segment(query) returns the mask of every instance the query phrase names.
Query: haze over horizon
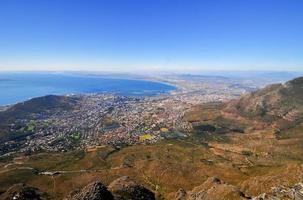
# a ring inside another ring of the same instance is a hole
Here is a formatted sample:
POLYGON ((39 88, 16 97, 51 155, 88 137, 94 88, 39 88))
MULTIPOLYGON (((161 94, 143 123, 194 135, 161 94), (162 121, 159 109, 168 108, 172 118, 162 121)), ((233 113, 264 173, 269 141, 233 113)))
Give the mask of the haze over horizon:
POLYGON ((288 1, 284 0, 227 1, 227 0, 214 1, 178 0, 156 1, 128 0, 102 1, 92 0, 87 1, 75 0, 56 0, 48 1, 30 0, 26 1, 18 0, 2 0, 0 4, 0 71, 102 71, 125 72, 160 71, 172 71, 183 72, 213 70, 224 70, 228 71, 241 70, 272 71, 303 71, 303 2, 299 0, 288 1))

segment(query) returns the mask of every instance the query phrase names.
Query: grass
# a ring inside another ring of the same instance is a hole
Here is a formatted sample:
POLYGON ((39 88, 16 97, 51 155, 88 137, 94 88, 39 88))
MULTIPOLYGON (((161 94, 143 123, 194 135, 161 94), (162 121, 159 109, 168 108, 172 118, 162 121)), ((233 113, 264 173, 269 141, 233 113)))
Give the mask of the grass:
MULTIPOLYGON (((299 153, 299 143, 287 150, 286 146, 280 145, 275 146, 270 156, 261 154, 257 156, 252 150, 255 145, 264 152, 269 144, 266 139, 262 140, 252 138, 248 139, 249 135, 245 134, 229 135, 224 135, 227 139, 218 139, 216 135, 205 135, 205 132, 195 134, 185 139, 178 139, 162 140, 154 144, 129 146, 118 150, 108 147, 100 148, 93 152, 77 151, 66 153, 45 153, 31 156, 24 160, 23 166, 30 166, 39 170, 76 170, 87 169, 92 171, 85 173, 78 173, 62 174, 55 177, 56 184, 56 188, 53 190, 53 181, 51 177, 35 175, 31 170, 18 170, 2 173, 0 180, 0 188, 3 189, 14 183, 25 182, 48 193, 55 199, 61 199, 65 196, 72 190, 85 185, 98 179, 107 185, 116 178, 126 175, 150 189, 156 192, 159 198, 174 199, 175 192, 181 187, 188 190, 203 183, 208 177, 216 176, 227 182, 240 187, 250 194, 257 194, 269 190, 275 184, 274 177, 278 177, 278 183, 299 181, 301 171, 299 167, 303 162, 295 159, 289 155, 298 155, 290 150, 294 150, 299 153), (224 147, 242 145, 248 149, 241 150, 239 147, 239 153, 226 150, 215 149, 217 145, 224 147), (251 159, 253 165, 246 163, 245 158, 251 159), (208 138, 206 143, 201 142, 203 139, 208 138), (247 145, 243 140, 251 142, 247 145), (208 141, 214 145, 208 146, 208 141), (268 185, 265 180, 269 180, 268 185), (257 141, 262 142, 254 144, 257 141), (264 187, 259 187, 263 184, 264 187)), ((300 127, 293 136, 299 136, 300 127)), ((2 159, 1 163, 7 163, 12 161, 2 159)), ((286 139, 281 139, 276 142, 284 141, 286 139)), ((264 136, 266 132, 259 133, 264 136)))
POLYGON ((77 141, 80 140, 81 135, 80 132, 76 132, 72 134, 72 138, 77 141))
POLYGON ((18 170, 14 171, 10 171, 6 173, 1 173, 0 176, 0 191, 3 190, 7 189, 14 184, 18 183, 22 183, 27 182, 32 179, 35 179, 37 176, 33 174, 34 173, 30 170, 18 170))
MULTIPOLYGON (((189 144, 183 141, 162 141, 154 145, 143 145, 127 147, 113 153, 108 156, 105 161, 100 159, 98 152, 90 153, 78 152, 54 154, 43 154, 32 156, 22 165, 27 166, 31 166, 40 170, 64 170, 87 169, 97 169, 102 171, 88 173, 84 174, 78 173, 67 175, 60 175, 57 180, 56 184, 61 188, 65 188, 66 192, 61 190, 54 193, 49 189, 49 178, 36 175, 28 170, 23 176, 19 169, 6 174, 7 177, 14 175, 19 179, 12 179, 7 185, 20 182, 20 181, 29 183, 46 191, 51 193, 51 195, 61 197, 74 188, 73 183, 77 179, 80 187, 97 178, 104 182, 108 183, 118 177, 125 175, 129 175, 137 181, 152 189, 154 188, 154 185, 158 185, 163 193, 172 192, 176 190, 183 185, 190 189, 195 184, 200 183, 202 174, 193 178, 192 172, 196 172, 197 166, 201 163, 200 158, 204 158, 207 150, 203 147, 194 148, 189 144), (101 175, 107 174, 106 180, 101 175), (130 162, 129 165, 122 165, 126 162, 130 162), (148 182, 146 179, 148 176, 148 182)), ((2 188, 7 179, 0 178, 0 185, 2 188)), ((109 151, 109 149, 102 149, 101 151, 109 151)))
POLYGON ((160 131, 164 133, 170 132, 169 131, 169 129, 164 127, 159 129, 161 130, 160 131))
POLYGON ((139 140, 142 141, 151 140, 155 138, 156 137, 150 134, 145 134, 140 136, 139 135, 139 140))

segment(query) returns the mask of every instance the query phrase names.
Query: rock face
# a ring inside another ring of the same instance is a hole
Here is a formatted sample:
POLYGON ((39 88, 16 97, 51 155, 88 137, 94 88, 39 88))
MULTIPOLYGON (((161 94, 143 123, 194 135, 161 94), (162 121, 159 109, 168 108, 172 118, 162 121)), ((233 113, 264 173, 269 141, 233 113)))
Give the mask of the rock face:
POLYGON ((94 182, 84 187, 83 189, 74 191, 71 193, 69 195, 65 200, 155 200, 155 196, 153 192, 138 184, 129 179, 129 177, 124 176, 114 181, 109 185, 108 189, 100 182, 94 182))
POLYGON ((86 186, 82 189, 77 191, 72 192, 66 199, 67 200, 112 200, 114 199, 113 196, 101 182, 94 182, 86 186))
POLYGON ((239 200, 248 199, 243 192, 242 192, 236 187, 232 185, 226 183, 217 178, 213 177, 211 177, 206 180, 203 184, 197 187, 196 187, 191 191, 186 194, 186 192, 181 190, 178 191, 176 195, 176 200, 223 200, 221 199, 228 200, 239 200))
POLYGON ((196 187, 191 191, 187 192, 182 189, 179 189, 175 196, 175 200, 303 200, 303 183, 298 183, 290 187, 281 186, 273 187, 271 192, 261 194, 257 196, 253 197, 246 196, 243 192, 240 191, 237 187, 224 182, 217 178, 211 177, 205 181, 202 185, 196 187))
POLYGON ((155 200, 155 194, 141 185, 137 184, 131 180, 130 181, 130 177, 124 176, 112 182, 108 187, 114 196, 115 200, 155 200))
POLYGON ((303 200, 303 183, 298 183, 291 187, 286 187, 282 186, 274 187, 270 193, 264 193, 256 197, 252 198, 252 200, 303 200))
POLYGON ((180 188, 177 192, 175 196, 175 200, 186 200, 187 193, 186 192, 183 188, 180 188))
POLYGON ((41 193, 37 188, 29 187, 22 183, 14 185, 13 186, 9 188, 6 192, 1 195, 0 198, 2 200, 42 200, 41 193))

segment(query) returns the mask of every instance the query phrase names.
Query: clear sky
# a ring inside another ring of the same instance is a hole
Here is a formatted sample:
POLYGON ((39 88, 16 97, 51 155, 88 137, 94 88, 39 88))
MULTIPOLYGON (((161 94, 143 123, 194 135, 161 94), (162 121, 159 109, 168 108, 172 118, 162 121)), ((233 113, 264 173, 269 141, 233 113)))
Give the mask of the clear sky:
POLYGON ((297 0, 0 0, 0 70, 91 70, 112 71, 176 70, 180 71, 205 70, 303 70, 303 0, 297 0))

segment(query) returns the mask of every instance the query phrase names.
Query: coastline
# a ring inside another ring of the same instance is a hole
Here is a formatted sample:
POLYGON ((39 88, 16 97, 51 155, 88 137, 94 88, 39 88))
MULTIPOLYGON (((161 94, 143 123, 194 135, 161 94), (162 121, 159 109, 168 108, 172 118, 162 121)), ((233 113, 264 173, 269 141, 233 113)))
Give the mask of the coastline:
MULTIPOLYGON (((26 95, 22 95, 27 98, 20 99, 23 97, 17 98, 10 103, 3 103, 8 101, 4 100, 2 104, 0 101, 0 111, 5 110, 9 107, 35 98, 50 95, 66 96, 75 95, 81 95, 104 94, 113 94, 117 96, 140 96, 144 97, 157 96, 165 94, 169 94, 169 95, 173 92, 178 90, 179 88, 178 86, 165 81, 161 81, 154 78, 144 77, 141 76, 131 77, 127 75, 123 75, 125 76, 110 74, 112 75, 98 75, 100 74, 92 75, 88 74, 60 73, 42 73, 46 76, 50 75, 55 76, 57 75, 64 80, 64 76, 73 78, 80 77, 84 80, 87 78, 87 81, 91 81, 88 79, 95 79, 96 86, 98 86, 98 81, 96 79, 100 79, 101 84, 104 79, 107 83, 118 81, 138 81, 138 90, 133 84, 133 88, 128 91, 121 85, 121 90, 119 90, 119 82, 112 88, 106 89, 106 84, 104 88, 100 87, 100 88, 92 86, 90 89, 89 86, 85 86, 85 90, 91 90, 90 92, 80 91, 84 89, 74 88, 70 88, 71 91, 61 91, 51 92, 58 89, 60 85, 54 84, 50 90, 50 92, 45 92, 42 87, 42 93, 40 96, 38 90, 37 94, 30 97, 26 97, 26 95), (165 85, 165 87, 158 86, 154 89, 152 88, 156 86, 151 85, 149 89, 148 83, 165 85), (140 88, 141 82, 145 82, 147 86, 140 88), (168 86, 172 88, 168 88, 168 86)), ((10 75, 19 74, 11 72, 10 75)), ((33 75, 33 73, 28 73, 28 75, 33 75)), ((6 73, 0 73, 0 74, 4 75, 6 73)), ((38 76, 35 72, 34 76, 38 76)), ((12 87, 12 91, 16 88, 12 87)))

